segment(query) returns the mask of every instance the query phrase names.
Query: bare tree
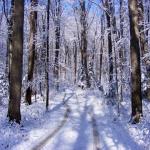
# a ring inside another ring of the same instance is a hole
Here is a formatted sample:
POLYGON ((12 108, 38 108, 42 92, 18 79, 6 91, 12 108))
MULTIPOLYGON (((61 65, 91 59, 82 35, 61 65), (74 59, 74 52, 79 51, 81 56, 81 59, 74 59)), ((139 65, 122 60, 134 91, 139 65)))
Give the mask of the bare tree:
POLYGON ((86 4, 85 6, 86 1, 84 0, 80 0, 80 16, 81 32, 81 41, 80 45, 81 57, 81 62, 82 68, 81 79, 82 77, 81 81, 86 81, 86 86, 89 87, 90 87, 90 81, 88 71, 87 53, 87 15, 86 4))
POLYGON ((59 0, 55 0, 55 8, 56 6, 55 13, 55 38, 56 42, 55 43, 55 55, 54 70, 54 74, 56 82, 56 88, 58 91, 59 87, 59 59, 60 43, 60 25, 61 9, 61 1, 59 0))
POLYGON ((104 43, 104 36, 103 38, 104 34, 104 22, 103 24, 105 17, 104 19, 104 14, 102 14, 101 19, 101 42, 100 55, 100 73, 99 77, 100 85, 101 85, 102 71, 103 63, 102 65, 103 61, 103 53, 104 49, 103 51, 104 43))
POLYGON ((47 45, 46 54, 46 73, 45 71, 46 75, 46 108, 48 111, 49 101, 49 22, 50 8, 50 0, 48 0, 47 5, 47 41, 46 39, 47 44, 45 45, 47 45))
POLYGON ((24 16, 24 1, 22 0, 14 0, 12 4, 13 12, 11 15, 12 15, 12 35, 11 33, 12 41, 12 58, 10 66, 10 78, 9 82, 10 90, 9 100, 8 115, 10 121, 15 121, 18 123, 20 123, 21 119, 20 107, 21 97, 22 77, 23 59, 23 34, 24 16))
POLYGON ((140 59, 140 52, 139 39, 139 35, 138 18, 138 1, 136 0, 128 0, 129 11, 130 27, 130 44, 131 62, 131 95, 132 109, 132 113, 131 115, 133 123, 138 123, 142 114, 142 103, 141 86, 141 76, 140 59))
POLYGON ((38 1, 36 0, 31 0, 31 5, 30 20, 30 32, 29 47, 29 53, 28 68, 28 84, 29 84, 27 89, 26 91, 26 95, 25 99, 26 103, 30 105, 32 103, 31 99, 32 95, 32 85, 34 70, 35 63, 36 47, 36 42, 37 26, 37 10, 36 12, 35 8, 37 5, 38 1))
POLYGON ((112 26, 112 0, 105 0, 105 7, 107 8, 106 15, 107 22, 108 34, 108 53, 109 57, 108 55, 109 61, 109 94, 108 96, 112 97, 116 94, 115 93, 113 85, 113 67, 114 69, 113 62, 113 54, 112 39, 112 34, 111 30, 112 26))
POLYGON ((73 50, 74 62, 74 83, 76 84, 77 70, 77 58, 78 50, 76 41, 74 40, 73 46, 73 50))
MULTIPOLYGON (((119 56, 119 65, 120 79, 119 90, 120 88, 119 93, 120 97, 120 101, 124 100, 123 99, 123 88, 122 83, 123 85, 122 81, 123 83, 123 64, 125 61, 124 50, 125 52, 124 48, 125 50, 124 43, 120 43, 119 56)), ((124 7, 123 9, 124 5, 124 0, 120 0, 119 2, 120 6, 120 40, 124 38, 123 29, 124 25, 123 27, 124 21, 124 7)))

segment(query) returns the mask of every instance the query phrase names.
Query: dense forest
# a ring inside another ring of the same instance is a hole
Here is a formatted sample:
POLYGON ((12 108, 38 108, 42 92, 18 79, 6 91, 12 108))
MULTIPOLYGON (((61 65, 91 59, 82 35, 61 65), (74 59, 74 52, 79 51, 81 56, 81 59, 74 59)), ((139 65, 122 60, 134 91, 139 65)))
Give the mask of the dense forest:
MULTIPOLYGON (((31 130, 35 128, 41 128, 42 126, 25 127, 32 123, 38 124, 37 120, 40 120, 44 118, 50 122, 43 122, 43 124, 59 123, 48 119, 48 115, 53 115, 57 120, 57 117, 64 118, 58 128, 63 128, 67 123, 67 119, 73 117, 77 111, 76 107, 83 108, 79 112, 80 119, 86 122, 83 126, 82 131, 87 125, 86 115, 82 116, 86 111, 90 117, 93 135, 95 150, 106 149, 114 149, 108 146, 101 147, 102 143, 102 134, 99 132, 113 126, 109 120, 116 122, 115 130, 119 127, 121 131, 112 132, 112 136, 116 134, 117 140, 119 140, 119 132, 124 134, 121 136, 126 136, 124 147, 115 146, 116 150, 139 150, 150 149, 150 57, 150 0, 0 0, 0 108, 1 112, 0 119, 2 129, 0 132, 3 136, 0 139, 0 149, 12 149, 16 150, 18 148, 11 145, 17 145, 16 142, 6 142, 11 140, 7 140, 14 134, 10 133, 7 136, 2 132, 5 131, 5 126, 9 126, 9 130, 13 131, 17 126, 18 133, 22 136, 22 130, 31 130), (138 132, 139 135, 132 134, 135 142, 137 140, 140 145, 132 143, 130 139, 123 131, 118 123, 125 125, 129 133, 138 132), (105 128, 101 127, 107 117, 107 124, 105 128), (52 113, 61 111, 62 116, 52 113), (109 116, 104 109, 107 105, 109 116), (30 117, 30 121, 26 123, 26 117, 30 117), (104 111, 104 116, 97 116, 104 111), (32 112, 38 116, 34 119, 32 112), (66 94, 74 94, 67 98, 66 94), (62 111, 59 105, 63 108, 65 112, 62 111), (134 129, 131 132, 129 126, 134 129), (140 137, 144 141, 140 143, 140 137), (133 146, 128 148, 128 144, 133 146), (84 100, 84 106, 81 104, 84 100)), ((83 137, 79 141, 80 144, 73 149, 80 150, 94 150, 88 146, 84 146, 85 143, 83 133, 79 132, 83 137)), ((54 148, 47 147, 44 149, 55 150, 60 149, 69 150, 73 148, 61 147, 56 144, 54 148)), ((35 144, 33 149, 41 149, 45 144, 35 144)), ((59 135, 54 138, 60 139, 59 135)), ((28 133, 24 136, 28 138, 28 133)), ((54 127, 48 127, 54 130, 54 127)), ((19 139, 20 135, 15 138, 19 139)), ((18 150, 24 148, 20 147, 18 150)))

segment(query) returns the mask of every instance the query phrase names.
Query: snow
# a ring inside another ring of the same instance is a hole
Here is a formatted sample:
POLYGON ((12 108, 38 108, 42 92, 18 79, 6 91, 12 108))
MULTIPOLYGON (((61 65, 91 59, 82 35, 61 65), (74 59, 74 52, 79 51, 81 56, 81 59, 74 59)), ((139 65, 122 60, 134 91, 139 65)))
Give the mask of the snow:
POLYGON ((10 125, 6 119, 7 111, 7 105, 0 106, 0 150, 32 150, 36 149, 49 150, 94 150, 98 147, 102 150, 150 150, 150 106, 149 102, 144 101, 144 116, 141 123, 135 125, 129 124, 130 114, 130 107, 129 98, 121 103, 121 112, 120 117, 118 117, 115 104, 114 106, 108 104, 107 100, 100 91, 96 90, 82 90, 78 88, 68 89, 62 92, 53 92, 51 95, 49 112, 45 110, 45 101, 42 101, 40 96, 38 96, 36 103, 33 98, 33 104, 30 106, 26 106, 23 102, 21 106, 22 120, 21 125, 14 124, 10 125), (99 132, 94 136, 94 131, 99 132), (95 123, 93 123, 93 118, 95 119, 95 123), (67 112, 67 108, 70 110, 67 112), (95 128, 93 131, 93 127, 95 128))

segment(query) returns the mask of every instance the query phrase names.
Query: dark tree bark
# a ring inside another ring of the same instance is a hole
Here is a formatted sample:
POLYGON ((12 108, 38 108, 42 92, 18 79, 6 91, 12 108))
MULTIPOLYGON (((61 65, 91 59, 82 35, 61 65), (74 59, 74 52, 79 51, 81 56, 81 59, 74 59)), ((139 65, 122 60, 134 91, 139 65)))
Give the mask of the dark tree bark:
POLYGON ((138 123, 142 114, 142 102, 141 85, 141 76, 140 59, 140 52, 139 39, 139 35, 138 18, 138 4, 137 0, 128 0, 129 11, 130 27, 130 34, 131 38, 130 40, 131 64, 131 95, 132 109, 132 113, 131 115, 133 123, 138 123))
POLYGON ((29 47, 29 53, 28 68, 28 83, 29 83, 28 87, 26 91, 26 95, 25 99, 26 103, 30 105, 32 103, 31 99, 32 95, 32 83, 34 71, 35 61, 36 45, 36 41, 37 25, 37 11, 31 9, 36 9, 33 7, 37 6, 37 2, 38 4, 37 0, 31 0, 31 5, 30 20, 30 32, 29 47))
POLYGON ((76 83, 77 71, 77 48, 78 50, 76 41, 74 41, 73 51, 74 59, 74 85, 76 83))
POLYGON ((10 90, 9 100, 8 115, 10 121, 15 121, 18 123, 20 123, 21 119, 20 107, 21 97, 22 77, 23 59, 23 33, 24 15, 24 1, 22 0, 14 0, 14 3, 12 4, 13 10, 12 22, 12 61, 10 67, 10 78, 9 82, 10 90))
MULTIPOLYGON (((65 49, 65 66, 69 65, 67 63, 68 56, 67 58, 69 52, 69 48, 66 40, 64 45, 65 49)), ((67 69, 65 69, 65 79, 67 79, 67 69)))
POLYGON ((86 3, 85 0, 80 0, 80 7, 81 11, 80 9, 81 13, 80 17, 81 31, 81 43, 80 47, 81 55, 82 73, 81 76, 83 76, 82 82, 84 80, 86 81, 86 85, 88 89, 90 86, 90 81, 88 71, 87 56, 87 13, 85 3, 86 3))
POLYGON ((59 59, 60 43, 60 18, 61 14, 60 10, 61 12, 61 7, 60 0, 56 0, 56 5, 55 3, 56 7, 55 14, 56 15, 55 20, 55 40, 56 38, 55 47, 55 55, 54 70, 54 75, 56 82, 56 88, 58 91, 59 87, 59 59))
POLYGON ((113 85, 113 57, 112 52, 113 54, 112 45, 112 35, 111 31, 112 23, 112 13, 111 15, 112 11, 112 1, 110 0, 106 0, 105 3, 105 5, 108 11, 106 12, 107 26, 108 30, 109 28, 108 37, 108 49, 109 65, 109 95, 107 96, 112 97, 116 96, 115 95, 115 93, 113 85))
POLYGON ((48 111, 49 103, 49 22, 50 8, 50 0, 48 0, 47 7, 47 41, 46 39, 47 43, 46 46, 47 44, 46 55, 46 108, 48 111))
MULTIPOLYGON (((46 80, 46 52, 47 46, 47 42, 46 38, 47 40, 47 36, 46 32, 47 34, 46 27, 46 11, 45 14, 42 15, 42 46, 40 52, 40 59, 39 57, 40 61, 40 65, 39 69, 40 77, 41 75, 43 79, 43 73, 45 73, 44 76, 45 74, 45 80, 46 80)), ((39 86, 40 94, 43 98, 43 102, 44 101, 44 97, 45 97, 43 93, 43 88, 45 88, 45 85, 46 81, 44 83, 43 80, 40 80, 39 86)))
POLYGON ((101 86, 102 71, 102 66, 103 58, 103 54, 104 40, 104 36, 103 38, 104 32, 104 22, 103 24, 105 17, 104 19, 104 15, 102 13, 101 20, 101 42, 100 55, 100 68, 99 81, 101 86))
MULTIPOLYGON (((120 88, 119 93, 120 97, 120 101, 123 101, 123 85, 122 87, 123 81, 123 64, 125 61, 125 57, 124 59, 125 55, 126 57, 124 47, 124 43, 121 43, 121 45, 119 51, 119 62, 120 60, 119 64, 120 78, 120 86, 119 84, 120 88)), ((120 39, 123 39, 124 38, 123 31, 124 17, 124 11, 123 7, 124 3, 124 0, 120 0, 120 39)))

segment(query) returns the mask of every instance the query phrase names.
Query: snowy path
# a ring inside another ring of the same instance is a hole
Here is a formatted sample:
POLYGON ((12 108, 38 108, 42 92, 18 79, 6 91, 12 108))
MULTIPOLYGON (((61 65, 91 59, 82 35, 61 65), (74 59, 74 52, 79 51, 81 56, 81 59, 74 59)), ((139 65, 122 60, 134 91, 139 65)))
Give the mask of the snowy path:
MULTIPOLYGON (((122 115, 121 119, 116 119, 115 109, 111 106, 107 105, 107 101, 98 90, 89 90, 73 89, 60 93, 54 93, 50 108, 48 112, 45 112, 45 102, 38 101, 27 107, 22 104, 23 123, 23 127, 17 126, 8 126, 5 117, 1 119, 1 126, 0 134, 1 132, 0 143, 0 150, 65 150, 150 150, 150 148, 144 148, 144 138, 139 134, 141 133, 137 127, 129 124, 128 123, 129 115, 122 115), (2 141, 7 141, 3 144, 2 141)), ((5 109, 1 116, 4 116, 3 114, 7 112, 7 109, 5 109)), ((126 111, 123 112, 126 114, 126 111)))
MULTIPOLYGON (((68 119, 66 123, 55 136, 50 139, 42 149, 43 150, 142 150, 144 149, 137 144, 130 136, 122 125, 113 121, 112 117, 112 113, 109 109, 101 95, 93 92, 77 90, 76 92, 75 90, 73 97, 71 97, 67 104, 68 104, 71 110, 71 112, 68 119)), ((68 94, 73 91, 68 91, 67 95, 68 94)))
POLYGON ((70 110, 69 106, 67 105, 67 101, 74 95, 69 96, 66 100, 66 95, 65 93, 63 100, 64 104, 66 107, 66 109, 63 119, 55 129, 49 134, 41 141, 35 146, 33 146, 35 147, 31 149, 34 150, 38 150, 43 149, 41 148, 45 146, 43 145, 47 145, 46 144, 53 136, 55 136, 56 133, 59 132, 60 129, 64 126, 67 121, 69 116, 70 110))
MULTIPOLYGON (((87 103, 87 102, 83 97, 82 92, 80 96, 75 93, 74 92, 74 96, 68 101, 68 105, 71 110, 68 121, 65 126, 62 127, 62 128, 57 135, 50 140, 43 148, 45 150, 49 149, 51 150, 55 149, 60 150, 71 150, 69 149, 80 150, 93 149, 93 143, 91 126, 90 121, 90 116, 88 111, 89 109, 87 103)), ((68 91, 67 95, 69 95, 70 91, 68 91)))

